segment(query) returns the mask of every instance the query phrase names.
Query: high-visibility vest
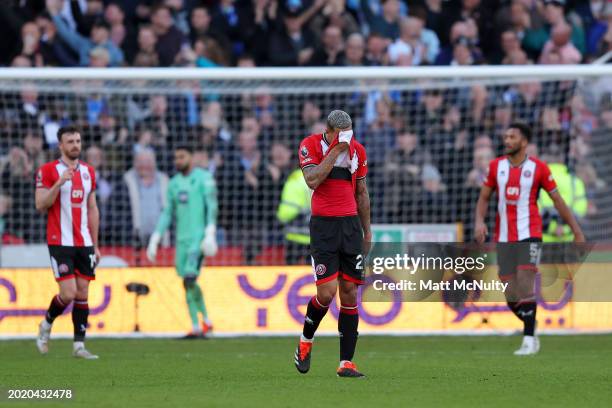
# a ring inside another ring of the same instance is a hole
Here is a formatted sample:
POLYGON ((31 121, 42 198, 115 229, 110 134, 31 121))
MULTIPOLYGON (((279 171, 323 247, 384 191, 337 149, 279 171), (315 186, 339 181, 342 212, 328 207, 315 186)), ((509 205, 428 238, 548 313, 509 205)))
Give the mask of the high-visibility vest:
POLYGON ((290 241, 300 244, 306 245, 310 244, 309 223, 311 212, 311 198, 312 192, 306 183, 303 175, 301 169, 295 169, 289 176, 283 187, 280 203, 277 210, 277 218, 285 227, 285 238, 290 241))
MULTIPOLYGON (((558 163, 549 163, 548 165, 552 175, 557 185, 557 190, 566 203, 569 209, 573 212, 574 216, 578 218, 586 215, 588 204, 584 182, 579 178, 571 173, 565 164, 558 163)), ((547 227, 543 232, 543 242, 569 242, 573 240, 574 236, 569 225, 562 225, 563 233, 560 237, 556 235, 556 230, 559 225, 560 218, 557 213, 552 200, 547 194, 541 194, 539 198, 539 203, 540 212, 543 213, 547 211, 557 215, 552 218, 547 227)))

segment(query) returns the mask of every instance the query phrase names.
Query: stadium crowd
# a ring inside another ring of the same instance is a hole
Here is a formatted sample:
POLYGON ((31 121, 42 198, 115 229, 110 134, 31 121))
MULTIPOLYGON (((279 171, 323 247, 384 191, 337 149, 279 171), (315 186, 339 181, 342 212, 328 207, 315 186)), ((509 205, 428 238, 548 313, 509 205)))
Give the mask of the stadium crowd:
MULTIPOLYGON (((56 130, 69 122, 82 127, 85 146, 83 158, 97 169, 102 245, 145 245, 163 205, 168 178, 173 174, 172 149, 178 142, 193 142, 197 164, 213 172, 219 186, 221 242, 244 245, 250 263, 262 244, 282 244, 282 228, 275 214, 286 178, 297 167, 296 146, 305 135, 325 129, 325 113, 340 106, 352 115, 357 138, 368 148, 369 178, 374 223, 432 223, 463 222, 469 238, 475 201, 489 160, 502 152, 501 133, 512 120, 522 120, 533 126, 537 135, 529 153, 564 163, 585 187, 589 201, 588 216, 597 217, 597 197, 607 195, 611 173, 606 160, 597 160, 593 141, 602 130, 612 128, 612 98, 609 92, 601 92, 595 101, 585 99, 572 80, 483 86, 478 84, 448 89, 357 91, 350 93, 294 95, 275 94, 263 86, 242 95, 215 95, 182 89, 174 93, 50 92, 33 83, 22 84, 19 91, 0 93, 0 225, 6 242, 43 242, 45 220, 34 213, 32 182, 37 166, 55 156, 56 130)), ((606 1, 352 0, 230 0, 100 1, 0 1, 1 63, 16 67, 43 66, 198 66, 382 66, 565 63, 589 62, 612 49, 612 3, 606 1)))
POLYGON ((142 67, 163 66, 381 66, 565 63, 588 62, 612 49, 612 4, 604 0, 287 0, 9 0, 0 2, 0 32, 4 40, 0 46, 0 64, 16 66, 137 66, 142 67))

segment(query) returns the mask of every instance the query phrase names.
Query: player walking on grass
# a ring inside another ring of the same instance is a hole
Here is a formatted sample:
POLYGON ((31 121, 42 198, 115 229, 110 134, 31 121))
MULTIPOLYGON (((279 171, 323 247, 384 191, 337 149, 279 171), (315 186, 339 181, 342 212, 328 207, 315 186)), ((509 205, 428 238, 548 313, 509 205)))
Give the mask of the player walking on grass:
POLYGON ((365 148, 353 138, 351 118, 345 111, 335 110, 328 115, 326 132, 310 135, 302 141, 298 152, 301 166, 307 184, 314 191, 312 197, 312 215, 310 223, 311 247, 311 256, 317 291, 308 304, 302 335, 295 353, 295 365, 301 374, 309 371, 314 335, 338 290, 341 304, 338 322, 340 341, 340 364, 336 374, 341 377, 363 377, 352 361, 357 343, 359 318, 357 303, 358 286, 364 284, 364 272, 363 263, 371 242, 370 215, 370 201, 366 184, 367 164, 365 148))
POLYGON ((500 279, 509 282, 505 294, 509 308, 524 324, 522 347, 515 351, 514 355, 529 355, 536 354, 540 347, 539 340, 535 334, 537 303, 534 288, 536 273, 541 251, 542 233, 542 222, 537 204, 540 188, 548 193, 564 222, 569 225, 575 236, 575 242, 584 242, 584 236, 579 225, 557 190, 556 185, 547 164, 535 158, 527 156, 526 149, 531 137, 531 129, 523 123, 515 123, 510 125, 504 136, 505 155, 491 161, 488 174, 481 191, 476 209, 475 224, 475 237, 477 242, 483 243, 488 235, 485 219, 489 200, 494 190, 497 191, 498 201, 494 241, 498 243, 497 250, 500 279))
POLYGON ((41 354, 47 354, 51 329, 54 321, 73 301, 72 318, 74 330, 73 357, 97 360, 97 355, 90 353, 84 346, 89 311, 88 302, 88 292, 90 281, 95 280, 95 268, 100 258, 98 243, 99 213, 95 194, 96 184, 94 168, 79 160, 82 147, 80 132, 74 127, 64 127, 59 129, 57 136, 61 155, 60 159, 44 164, 37 172, 36 181, 35 203, 37 210, 47 214, 47 239, 52 269, 59 288, 59 294, 53 297, 44 319, 39 325, 39 331, 36 346, 41 354))
POLYGON ((202 262, 204 256, 213 256, 217 253, 216 232, 216 223, 218 206, 217 201, 216 185, 213 177, 208 171, 194 167, 191 147, 185 145, 175 148, 174 163, 178 172, 170 181, 167 193, 167 204, 162 213, 156 227, 155 231, 150 238, 147 250, 147 257, 151 262, 155 262, 158 246, 162 236, 171 224, 174 216, 176 223, 176 243, 175 264, 178 275, 182 278, 186 294, 186 300, 192 324, 192 331, 184 337, 190 339, 204 337, 212 330, 212 325, 208 317, 204 299, 201 289, 197 282, 202 262), (198 313, 203 317, 200 325, 198 313))

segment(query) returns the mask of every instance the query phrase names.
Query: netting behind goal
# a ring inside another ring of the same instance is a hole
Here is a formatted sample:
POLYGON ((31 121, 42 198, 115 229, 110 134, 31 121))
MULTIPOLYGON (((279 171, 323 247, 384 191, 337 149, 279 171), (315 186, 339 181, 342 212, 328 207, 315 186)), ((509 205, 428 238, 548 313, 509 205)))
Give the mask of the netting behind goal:
MULTIPOLYGON (((63 124, 77 124, 82 130, 84 149, 82 158, 97 168, 97 195, 101 212, 100 242, 106 254, 115 254, 130 265, 147 265, 143 250, 162 209, 167 179, 173 175, 173 147, 187 142, 194 147, 196 164, 213 172, 219 191, 219 240, 221 251, 210 263, 225 265, 246 264, 284 264, 287 225, 278 219, 277 212, 284 183, 297 165, 297 146, 305 135, 324 131, 326 114, 333 109, 345 109, 352 117, 356 137, 367 148, 373 224, 463 224, 463 240, 471 240, 474 208, 489 160, 503 152, 501 134, 512 120, 522 120, 533 126, 535 136, 528 153, 567 166, 573 184, 572 195, 565 197, 580 219, 588 239, 600 241, 612 239, 612 108, 610 70, 603 67, 600 75, 548 74, 541 67, 526 78, 525 67, 508 76, 464 75, 469 69, 441 77, 403 74, 395 78, 383 69, 384 75, 353 76, 353 71, 327 78, 321 69, 295 79, 282 79, 283 70, 274 71, 276 77, 254 79, 242 71, 227 80, 203 71, 167 71, 172 79, 163 79, 158 69, 150 78, 121 79, 119 70, 114 79, 48 78, 34 71, 15 79, 5 72, 0 80, 0 223, 4 246, 45 243, 45 219, 34 209, 34 172, 41 163, 58 157, 56 131, 63 124), (576 204, 586 196, 588 204, 576 204)), ((172 264, 173 234, 169 234, 158 259, 159 264, 172 264)))

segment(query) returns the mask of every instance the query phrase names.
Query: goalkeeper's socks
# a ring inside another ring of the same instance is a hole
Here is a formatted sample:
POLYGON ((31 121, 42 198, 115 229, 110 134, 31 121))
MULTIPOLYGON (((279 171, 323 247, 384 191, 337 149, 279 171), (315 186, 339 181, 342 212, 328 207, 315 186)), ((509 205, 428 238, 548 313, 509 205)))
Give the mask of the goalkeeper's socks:
POLYGON ((186 300, 191 321, 192 327, 196 328, 197 326, 199 329, 198 307, 196 298, 196 294, 193 287, 191 287, 186 289, 186 300))
POLYGON ((358 334, 358 328, 359 318, 357 305, 341 305, 338 321, 338 328, 340 339, 340 361, 351 361, 353 358, 356 346, 358 334))
POLYGON ((207 311, 204 300, 204 297, 200 286, 196 283, 194 283, 191 290, 195 291, 194 292, 194 300, 196 304, 198 310, 201 314, 204 321, 204 322, 208 322, 208 318, 207 311))
POLYGON ((535 301, 520 302, 520 308, 518 312, 521 316, 524 323, 524 330, 523 332, 524 336, 534 336, 536 321, 537 305, 535 301))
POLYGON ((45 321, 50 327, 53 322, 57 317, 63 313, 67 306, 68 306, 69 302, 63 301, 59 294, 54 296, 46 313, 45 317, 45 321))
POLYGON ((316 295, 313 296, 308 304, 304 324, 303 330, 303 334, 302 334, 305 339, 312 339, 320 323, 328 311, 329 305, 324 305, 319 302, 316 295))
POLYGON ((88 317, 89 313, 89 308, 87 299, 83 299, 75 298, 72 313, 72 318, 74 330, 74 342, 83 342, 85 338, 87 326, 88 317))
POLYGON ((519 318, 521 320, 523 320, 522 316, 518 313, 520 308, 520 306, 519 302, 515 302, 507 301, 508 308, 513 312, 515 316, 519 318))

